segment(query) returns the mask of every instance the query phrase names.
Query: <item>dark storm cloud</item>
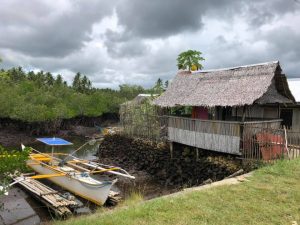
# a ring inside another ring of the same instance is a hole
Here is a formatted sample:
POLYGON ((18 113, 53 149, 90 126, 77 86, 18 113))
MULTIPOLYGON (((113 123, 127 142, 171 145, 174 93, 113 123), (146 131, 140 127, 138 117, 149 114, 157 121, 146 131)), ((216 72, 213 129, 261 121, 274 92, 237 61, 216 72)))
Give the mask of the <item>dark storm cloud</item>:
POLYGON ((282 26, 271 30, 270 31, 266 33, 261 35, 268 43, 270 47, 271 52, 276 55, 284 55, 288 56, 290 60, 294 59, 299 61, 300 57, 300 33, 294 30, 287 26, 282 26))
POLYGON ((176 57, 182 51, 189 49, 196 49, 203 52, 205 69, 225 67, 256 63, 273 60, 280 60, 285 72, 289 75, 296 75, 300 67, 299 57, 300 51, 300 34, 299 30, 292 29, 293 25, 299 24, 300 2, 293 0, 186 0, 115 0, 111 1, 103 0, 62 0, 58 1, 46 0, 33 0, 29 1, 13 0, 2 0, 0 4, 0 56, 3 60, 1 66, 22 66, 29 69, 41 69, 53 72, 67 71, 69 77, 79 71, 86 75, 100 87, 108 86, 111 81, 110 87, 115 87, 124 82, 141 84, 150 87, 159 76, 165 80, 173 77, 176 71, 176 57), (105 17, 106 24, 99 23, 105 17), (287 15, 291 17, 291 21, 287 21, 287 15))
POLYGON ((1 35, 0 42, 0 48, 6 48, 11 49, 33 56, 65 56, 83 47, 85 42, 90 40, 89 34, 94 23, 100 21, 104 17, 108 15, 112 12, 112 5, 113 1, 95 1, 73 1, 72 4, 67 5, 66 9, 60 11, 60 6, 63 2, 58 1, 54 4, 58 8, 52 7, 44 1, 20 1, 17 3, 13 1, 7 1, 1 2, 0 13, 0 31, 1 35))
POLYGON ((148 49, 147 45, 143 43, 143 40, 137 37, 135 37, 128 32, 116 32, 111 30, 107 30, 105 34, 105 39, 104 44, 106 45, 107 51, 112 57, 137 57, 145 54, 148 49))
POLYGON ((274 20, 274 19, 282 17, 285 13, 295 12, 300 9, 299 8, 300 4, 296 2, 298 1, 292 0, 275 0, 265 1, 257 0, 254 0, 250 1, 245 1, 243 6, 244 12, 243 16, 244 15, 247 19, 248 20, 250 25, 256 28, 263 25, 268 23, 274 20))
POLYGON ((287 66, 283 71, 291 77, 297 76, 298 78, 300 75, 300 32, 296 32, 296 31, 287 26, 282 26, 273 29, 266 33, 261 35, 264 40, 268 43, 268 52, 273 55, 276 55, 283 64, 287 66))
POLYGON ((158 0, 145 1, 137 0, 122 0, 117 3, 116 10, 119 24, 125 29, 121 32, 108 31, 106 34, 106 39, 105 44, 110 55, 114 57, 135 57, 143 55, 149 50, 143 42, 144 39, 160 39, 186 32, 194 32, 202 28, 203 26, 202 18, 205 13, 211 11, 217 11, 222 8, 222 15, 226 14, 238 6, 231 6, 232 0, 223 1, 211 0, 197 1, 199 0, 189 0, 185 1, 179 0, 166 0, 162 1, 158 0))
POLYGON ((138 36, 150 38, 161 38, 187 31, 194 31, 198 30, 203 26, 202 17, 207 10, 231 5, 232 1, 225 1, 207 0, 203 1, 195 0, 188 0, 184 1, 180 0, 166 0, 162 1, 158 0, 145 1, 135 0, 125 0, 119 2, 116 9, 120 24, 124 26, 129 31, 138 36))
POLYGON ((286 13, 296 11, 299 4, 294 0, 273 0, 267 1, 255 0, 251 1, 245 0, 240 1, 230 0, 184 0, 186 1, 178 0, 153 0, 149 1, 133 0, 122 0, 117 5, 116 10, 120 25, 124 26, 126 30, 131 32, 135 35, 147 38, 160 38, 178 34, 187 31, 197 31, 203 27, 203 16, 208 15, 217 18, 222 18, 227 20, 233 16, 240 14, 249 18, 249 22, 253 25, 262 25, 277 16, 281 16, 286 13))
POLYGON ((158 0, 145 1, 137 0, 124 0, 117 2, 116 11, 119 23, 124 29, 122 32, 107 32, 105 44, 110 55, 114 57, 134 57, 144 55, 147 51, 146 47, 143 43, 143 39, 157 39, 166 38, 173 35, 181 34, 188 31, 190 34, 203 28, 203 17, 206 16, 213 18, 217 18, 229 22, 235 16, 239 15, 240 18, 246 18, 250 26, 256 29, 261 26, 286 13, 293 12, 297 9, 298 5, 294 0, 285 0, 287 1, 278 0, 266 1, 256 0, 250 1, 218 0, 188 0, 184 1, 180 0, 166 0, 162 1, 158 0))

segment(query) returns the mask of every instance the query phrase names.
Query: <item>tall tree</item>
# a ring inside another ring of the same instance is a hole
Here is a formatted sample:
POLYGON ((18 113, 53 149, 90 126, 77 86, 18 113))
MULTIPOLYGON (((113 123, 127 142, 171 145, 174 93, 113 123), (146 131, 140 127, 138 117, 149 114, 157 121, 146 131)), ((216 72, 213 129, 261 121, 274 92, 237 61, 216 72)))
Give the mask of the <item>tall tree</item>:
POLYGON ((166 89, 167 89, 169 85, 169 81, 167 79, 164 84, 165 88, 166 89))
POLYGON ((81 81, 81 92, 86 92, 90 90, 91 88, 91 83, 89 79, 88 79, 86 75, 84 75, 81 81))
POLYGON ((157 94, 161 94, 164 90, 163 82, 161 78, 157 78, 159 79, 157 80, 155 86, 153 88, 154 93, 157 94))
POLYGON ((45 83, 45 76, 44 71, 40 70, 42 71, 37 72, 36 74, 36 78, 35 80, 39 87, 43 86, 45 83))
POLYGON ((36 76, 34 72, 35 71, 31 71, 27 73, 27 76, 28 80, 34 81, 35 79, 36 81, 36 76))
POLYGON ((51 86, 54 84, 55 79, 54 79, 52 74, 49 72, 48 72, 45 74, 46 78, 46 85, 51 86))
POLYGON ((63 80, 61 75, 59 73, 56 78, 55 83, 57 85, 62 85, 63 84, 63 80))
POLYGON ((18 82, 24 79, 25 77, 25 73, 22 68, 23 67, 16 67, 18 68, 13 68, 9 70, 8 69, 8 74, 11 79, 12 80, 16 82, 18 82))
POLYGON ((72 87, 76 90, 79 90, 80 89, 81 79, 81 73, 79 72, 77 72, 74 78, 72 83, 72 87))
POLYGON ((184 52, 183 52, 178 55, 177 62, 178 69, 179 69, 198 70, 203 68, 202 64, 200 62, 204 60, 206 60, 200 55, 203 54, 199 51, 193 50, 189 50, 184 52))

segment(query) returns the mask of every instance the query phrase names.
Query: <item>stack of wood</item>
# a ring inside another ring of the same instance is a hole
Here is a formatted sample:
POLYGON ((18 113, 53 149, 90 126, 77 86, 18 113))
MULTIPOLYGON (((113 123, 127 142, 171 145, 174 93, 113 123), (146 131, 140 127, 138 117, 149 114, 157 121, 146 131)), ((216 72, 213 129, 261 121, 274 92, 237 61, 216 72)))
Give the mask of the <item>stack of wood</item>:
POLYGON ((111 191, 110 192, 108 198, 105 204, 107 206, 116 206, 121 200, 122 199, 119 192, 111 191))
POLYGON ((56 216, 63 218, 64 218, 69 216, 73 214, 69 208, 73 208, 78 206, 78 203, 74 200, 67 199, 63 197, 56 191, 42 183, 36 180, 24 177, 17 177, 13 179, 16 181, 21 180, 19 183, 22 187, 28 191, 33 194, 33 196, 43 203, 51 209, 52 209, 56 216))

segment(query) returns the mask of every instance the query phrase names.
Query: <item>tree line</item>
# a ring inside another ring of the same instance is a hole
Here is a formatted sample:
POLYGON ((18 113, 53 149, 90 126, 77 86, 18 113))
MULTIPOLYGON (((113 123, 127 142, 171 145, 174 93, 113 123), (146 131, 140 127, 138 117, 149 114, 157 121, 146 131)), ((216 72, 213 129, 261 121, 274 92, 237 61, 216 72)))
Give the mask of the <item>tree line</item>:
MULTIPOLYGON (((105 113, 117 113, 119 109, 119 105, 124 102, 132 99, 136 96, 141 93, 161 94, 168 86, 168 81, 163 81, 160 77, 152 88, 146 89, 141 86, 124 84, 119 86, 119 90, 94 88, 88 77, 78 72, 74 76, 72 84, 69 86, 60 74, 54 76, 49 72, 40 71, 36 72, 32 71, 26 72, 20 67, 5 70, 1 68, 0 73, 0 118, 6 118, 28 122, 51 122, 60 119, 68 119, 81 116, 92 117, 98 117, 105 113)), ((201 52, 193 50, 189 50, 179 54, 177 60, 178 69, 183 69, 194 70, 203 69, 200 63, 205 58, 201 57, 201 52)))
POLYGON ((155 94, 160 93, 165 89, 165 85, 161 79, 157 81, 153 88, 146 89, 141 86, 124 84, 119 86, 119 90, 94 88, 88 77, 80 73, 75 74, 72 84, 68 85, 61 75, 55 76, 49 72, 40 71, 36 72, 32 71, 26 72, 20 67, 6 70, 0 69, 0 118, 8 118, 28 122, 50 122, 59 119, 66 119, 83 116, 92 117, 100 116, 105 113, 117 113, 119 109, 119 105, 124 102, 132 99, 137 95, 141 93, 151 93, 155 94))

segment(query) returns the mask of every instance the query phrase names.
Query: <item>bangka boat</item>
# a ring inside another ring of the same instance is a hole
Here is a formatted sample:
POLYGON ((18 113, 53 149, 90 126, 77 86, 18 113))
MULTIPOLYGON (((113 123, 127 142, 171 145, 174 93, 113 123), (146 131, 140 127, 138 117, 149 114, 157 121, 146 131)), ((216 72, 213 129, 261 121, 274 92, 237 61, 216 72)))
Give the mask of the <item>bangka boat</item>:
MULTIPOLYGON (((52 147, 52 153, 43 153, 33 148, 26 164, 35 171, 38 175, 29 177, 32 179, 47 179, 59 186, 73 193, 98 205, 103 205, 107 199, 111 188, 117 181, 117 179, 103 181, 97 180, 90 175, 105 173, 108 173, 133 179, 136 177, 130 175, 128 172, 121 168, 80 159, 71 154, 57 153, 54 152, 54 146, 72 145, 72 143, 60 138, 38 138, 37 140, 52 147), (59 158, 64 155, 64 159, 59 158)), ((25 146, 21 147, 25 149, 25 146)))

